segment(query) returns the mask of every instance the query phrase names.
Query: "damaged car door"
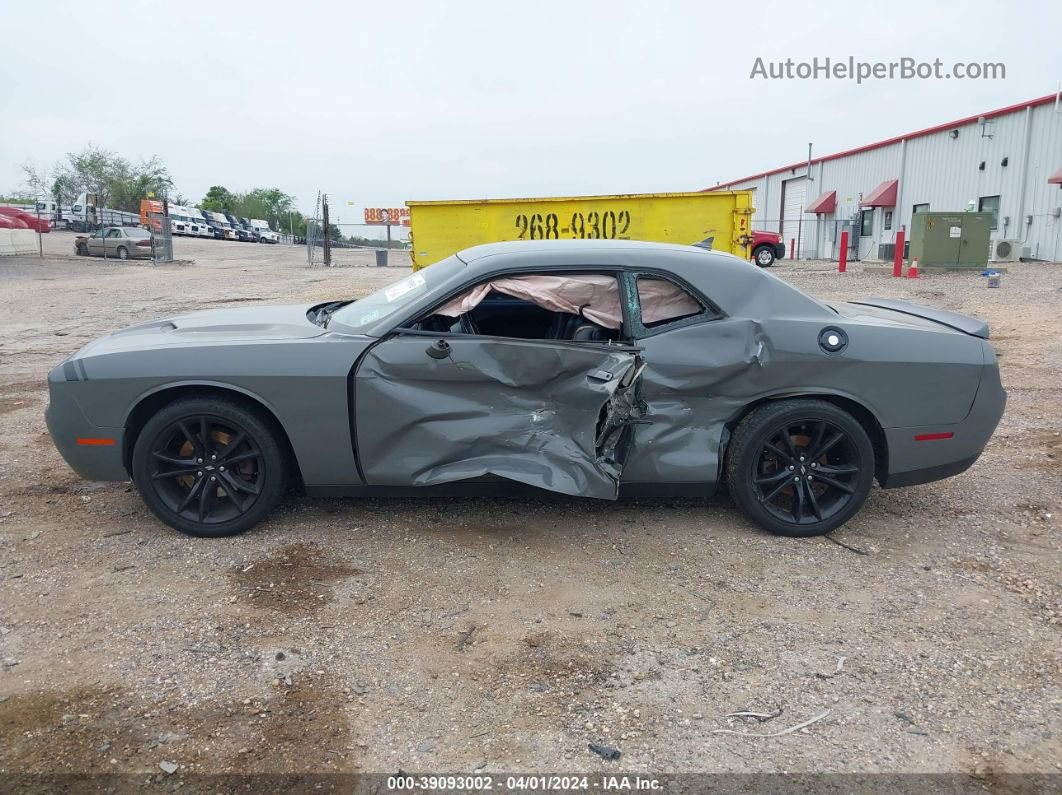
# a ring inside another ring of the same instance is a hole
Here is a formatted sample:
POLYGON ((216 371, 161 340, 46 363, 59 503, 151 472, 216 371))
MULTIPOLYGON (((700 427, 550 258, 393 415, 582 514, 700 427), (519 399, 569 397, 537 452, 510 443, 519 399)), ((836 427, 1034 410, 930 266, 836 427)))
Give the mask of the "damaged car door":
POLYGON ((357 456, 363 477, 369 485, 424 486, 494 476, 565 494, 615 499, 631 431, 639 416, 637 389, 643 364, 637 350, 629 346, 458 335, 442 337, 422 332, 400 332, 372 347, 358 363, 353 385, 357 456))

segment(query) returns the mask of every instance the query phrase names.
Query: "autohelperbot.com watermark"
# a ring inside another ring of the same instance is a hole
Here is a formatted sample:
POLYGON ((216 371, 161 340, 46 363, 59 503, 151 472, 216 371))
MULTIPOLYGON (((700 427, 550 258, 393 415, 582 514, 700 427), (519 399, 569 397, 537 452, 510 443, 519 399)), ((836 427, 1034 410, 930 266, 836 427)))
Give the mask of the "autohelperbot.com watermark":
POLYGON ((807 61, 788 58, 783 61, 756 58, 749 75, 750 79, 779 80, 853 80, 858 84, 872 80, 930 80, 934 79, 981 80, 1006 80, 1006 65, 1001 62, 955 62, 947 64, 939 58, 931 60, 921 60, 911 57, 904 57, 891 61, 862 61, 852 56, 837 59, 816 56, 807 61))

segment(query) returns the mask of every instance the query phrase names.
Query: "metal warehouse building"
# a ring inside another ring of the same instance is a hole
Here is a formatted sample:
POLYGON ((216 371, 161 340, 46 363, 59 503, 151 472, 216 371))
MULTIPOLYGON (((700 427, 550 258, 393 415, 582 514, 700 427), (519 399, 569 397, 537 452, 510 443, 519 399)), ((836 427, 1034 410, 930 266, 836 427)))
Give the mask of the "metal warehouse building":
POLYGON ((708 189, 753 189, 754 228, 782 232, 788 255, 791 245, 801 258, 837 258, 841 229, 850 229, 850 256, 870 260, 892 259, 896 235, 901 226, 910 231, 913 213, 929 211, 962 211, 970 208, 994 214, 991 258, 998 261, 1020 257, 1062 261, 1062 103, 1056 94, 1044 97, 773 170, 708 189))

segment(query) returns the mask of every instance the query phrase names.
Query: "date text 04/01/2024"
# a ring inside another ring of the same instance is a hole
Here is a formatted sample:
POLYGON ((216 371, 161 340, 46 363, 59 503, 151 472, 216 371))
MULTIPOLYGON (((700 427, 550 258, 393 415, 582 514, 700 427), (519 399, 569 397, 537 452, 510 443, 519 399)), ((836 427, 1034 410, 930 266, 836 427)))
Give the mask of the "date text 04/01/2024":
POLYGON ((513 792, 542 791, 586 791, 590 790, 644 792, 660 791, 664 784, 658 779, 649 777, 617 775, 601 776, 597 778, 583 775, 526 775, 508 776, 499 781, 489 774, 464 776, 457 775, 391 776, 387 778, 387 789, 397 791, 491 791, 496 789, 513 792))

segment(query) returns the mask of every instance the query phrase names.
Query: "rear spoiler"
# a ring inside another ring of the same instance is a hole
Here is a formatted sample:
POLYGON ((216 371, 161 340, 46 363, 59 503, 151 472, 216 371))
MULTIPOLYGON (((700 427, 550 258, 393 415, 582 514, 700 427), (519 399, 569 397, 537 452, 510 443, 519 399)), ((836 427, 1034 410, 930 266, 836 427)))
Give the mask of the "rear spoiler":
POLYGON ((985 339, 989 339, 989 326, 987 322, 973 317, 904 300, 883 298, 873 298, 850 302, 850 303, 881 308, 929 320, 967 334, 985 339))

